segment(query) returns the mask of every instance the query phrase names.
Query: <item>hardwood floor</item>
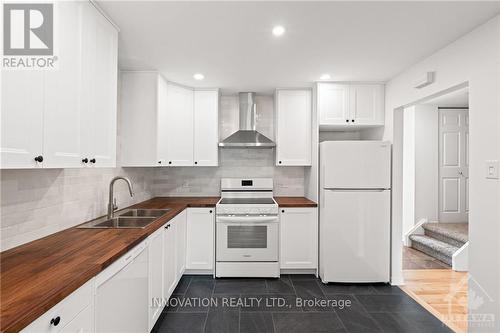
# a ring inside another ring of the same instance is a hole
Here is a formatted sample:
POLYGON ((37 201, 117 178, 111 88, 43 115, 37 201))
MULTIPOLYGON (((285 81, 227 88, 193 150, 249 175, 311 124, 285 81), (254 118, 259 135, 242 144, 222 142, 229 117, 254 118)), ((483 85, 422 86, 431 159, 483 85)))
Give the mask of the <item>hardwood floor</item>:
POLYGON ((456 272, 450 269, 417 269, 415 270, 404 270, 405 285, 400 287, 404 291, 430 312, 446 324, 456 332, 461 333, 467 332, 467 288, 468 284, 466 272, 456 272))

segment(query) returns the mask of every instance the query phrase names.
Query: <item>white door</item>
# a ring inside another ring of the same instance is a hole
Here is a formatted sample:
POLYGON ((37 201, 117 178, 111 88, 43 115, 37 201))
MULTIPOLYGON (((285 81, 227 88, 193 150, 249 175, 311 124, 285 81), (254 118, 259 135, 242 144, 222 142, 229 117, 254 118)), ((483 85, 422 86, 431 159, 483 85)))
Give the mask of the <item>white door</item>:
POLYGON ((311 128, 312 117, 311 110, 311 94, 310 90, 278 90, 276 93, 276 128, 277 130, 276 165, 283 166, 304 166, 311 165, 311 151, 312 147, 311 128))
POLYGON ((194 127, 193 120, 193 91, 173 84, 168 84, 167 91, 167 125, 166 130, 168 134, 167 146, 168 156, 167 165, 174 166, 193 166, 193 131, 194 127))
POLYGON ((379 124, 383 125, 384 117, 383 118, 384 110, 384 99, 383 86, 374 84, 356 84, 350 86, 350 120, 352 124, 359 125, 374 125, 379 124))
POLYGON ((82 52, 84 60, 82 64, 82 82, 83 86, 82 93, 82 140, 84 155, 89 158, 89 166, 106 167, 114 167, 116 163, 116 125, 117 119, 116 114, 117 92, 117 37, 118 33, 105 17, 100 14, 91 3, 84 5, 82 24, 82 52))
POLYGON ((151 330, 162 312, 161 300, 163 300, 163 287, 164 283, 163 270, 164 261, 163 257, 164 253, 163 245, 164 237, 164 233, 163 229, 158 230, 149 237, 149 299, 148 297, 149 305, 149 329, 151 330))
POLYGON ((43 156, 43 85, 43 71, 2 71, 1 76, 1 147, 1 168, 32 168, 41 167, 42 163, 35 161, 35 157, 43 156))
POLYGON ((194 162, 195 166, 218 166, 218 96, 219 94, 217 90, 208 90, 204 91, 194 91, 194 162))
POLYGON ((212 270, 214 258, 213 256, 214 250, 214 208, 188 208, 187 213, 187 234, 186 265, 186 269, 201 270, 212 270))
POLYGON ((167 299, 171 296, 175 288, 176 284, 176 255, 175 250, 176 246, 175 241, 176 236, 175 233, 175 223, 171 222, 164 227, 164 298, 167 299))
POLYGON ((389 142, 377 141, 325 141, 320 144, 321 174, 322 187, 331 189, 356 188, 360 189, 373 188, 391 188, 391 146, 389 142))
POLYGON ((439 194, 439 221, 444 222, 467 222, 468 218, 469 164, 468 165, 469 153, 469 133, 468 124, 469 118, 467 109, 439 109, 439 194))
POLYGON ((176 233, 176 260, 177 280, 178 282, 184 273, 186 264, 186 238, 187 222, 186 218, 187 214, 185 210, 175 217, 175 221, 176 225, 175 229, 176 233))
POLYGON ((322 202, 320 223, 321 227, 320 237, 321 253, 322 278, 324 282, 350 282, 354 283, 371 282, 389 282, 390 262, 390 190, 379 191, 375 190, 369 191, 339 191, 325 190, 322 202))
POLYGON ((317 269, 318 237, 317 208, 284 208, 280 210, 280 269, 317 269))
POLYGON ((44 135, 43 139, 44 147, 44 167, 62 168, 77 167, 84 165, 82 161, 81 129, 80 122, 81 106, 80 102, 81 82, 81 36, 80 23, 82 6, 81 2, 59 2, 55 11, 60 29, 55 30, 56 36, 59 46, 58 70, 45 71, 44 98, 44 135))
POLYGON ((318 85, 318 105, 320 121, 320 125, 348 125, 350 112, 349 111, 349 85, 343 84, 322 83, 318 85))

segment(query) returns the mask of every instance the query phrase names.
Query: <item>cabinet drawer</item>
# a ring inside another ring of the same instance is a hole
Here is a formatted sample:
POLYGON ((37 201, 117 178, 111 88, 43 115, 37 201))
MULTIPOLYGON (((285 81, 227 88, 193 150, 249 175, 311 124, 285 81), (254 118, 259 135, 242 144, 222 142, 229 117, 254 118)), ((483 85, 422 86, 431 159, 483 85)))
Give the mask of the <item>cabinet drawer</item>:
POLYGON ((51 333, 59 332, 79 314, 83 310, 90 305, 92 297, 92 286, 93 280, 91 280, 85 284, 56 305, 25 328, 22 332, 27 333, 27 332, 40 333, 50 332, 51 333), (54 318, 55 323, 51 323, 54 318))

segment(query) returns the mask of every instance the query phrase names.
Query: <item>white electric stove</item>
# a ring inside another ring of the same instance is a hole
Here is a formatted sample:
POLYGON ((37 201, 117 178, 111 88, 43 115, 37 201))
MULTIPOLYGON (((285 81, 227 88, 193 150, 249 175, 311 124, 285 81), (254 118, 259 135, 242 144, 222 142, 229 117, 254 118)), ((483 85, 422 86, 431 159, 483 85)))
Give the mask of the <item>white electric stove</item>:
POLYGON ((216 207, 216 277, 279 277, 279 263, 278 259, 279 237, 279 227, 278 206, 273 197, 273 180, 269 178, 242 179, 238 178, 222 178, 221 183, 221 198, 216 207))

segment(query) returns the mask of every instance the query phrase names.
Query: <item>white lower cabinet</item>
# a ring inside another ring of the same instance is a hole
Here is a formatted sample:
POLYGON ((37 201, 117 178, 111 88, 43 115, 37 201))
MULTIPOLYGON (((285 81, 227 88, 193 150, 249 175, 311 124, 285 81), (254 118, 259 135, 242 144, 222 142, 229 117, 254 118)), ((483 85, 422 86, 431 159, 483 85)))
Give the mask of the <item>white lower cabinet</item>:
POLYGON ((164 244, 163 229, 159 229, 148 237, 149 249, 148 253, 149 257, 149 295, 148 299, 149 303, 149 330, 151 330, 162 312, 163 307, 162 304, 164 294, 163 293, 163 258, 164 244))
POLYGON ((317 208, 307 208, 280 208, 280 269, 317 269, 318 263, 318 225, 317 208))
POLYGON ((93 323, 92 316, 92 294, 93 278, 71 294, 33 322, 21 331, 25 333, 31 332, 35 333, 76 332, 81 328, 81 332, 92 332, 93 323))
POLYGON ((176 258, 176 234, 177 222, 174 217, 164 228, 164 296, 165 300, 169 298, 172 294, 176 286, 177 281, 176 258))
POLYGON ((195 273, 197 272, 212 273, 214 265, 214 224, 215 208, 187 208, 187 234, 186 265, 186 269, 195 273))

